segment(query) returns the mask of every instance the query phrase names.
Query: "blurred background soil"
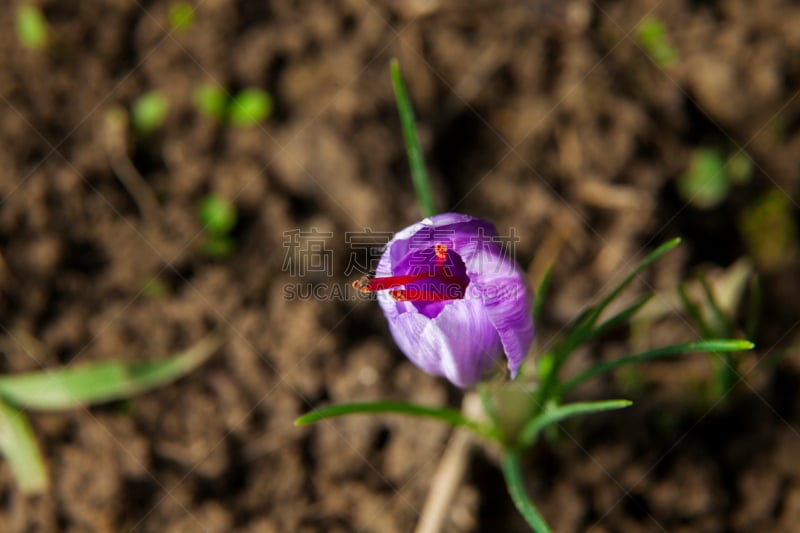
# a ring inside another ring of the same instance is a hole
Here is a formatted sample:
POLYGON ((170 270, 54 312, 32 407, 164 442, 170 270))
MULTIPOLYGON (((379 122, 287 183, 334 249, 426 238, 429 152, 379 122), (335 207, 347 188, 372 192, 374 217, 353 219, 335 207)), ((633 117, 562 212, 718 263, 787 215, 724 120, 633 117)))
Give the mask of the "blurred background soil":
MULTIPOLYGON (((215 328, 224 328, 228 341, 206 365, 173 385, 126 401, 59 414, 31 416, 52 476, 51 490, 38 498, 21 495, 6 464, 0 464, 0 531, 411 532, 450 431, 436 423, 392 417, 354 417, 296 429, 292 420, 315 406, 336 402, 387 398, 458 407, 461 393, 412 367, 396 349, 375 303, 360 299, 286 299, 285 286, 299 282, 287 269, 286 230, 330 232, 332 279, 317 271, 299 281, 347 287, 359 274, 344 276, 349 257, 345 231, 396 231, 418 219, 389 78, 389 59, 398 56, 412 96, 439 206, 494 220, 501 233, 517 230, 516 257, 536 284, 549 264, 555 265, 551 300, 537 337, 544 348, 573 316, 657 245, 679 234, 685 243, 641 279, 627 300, 654 287, 660 293, 649 319, 580 354, 576 362, 699 337, 674 297, 674 286, 700 269, 721 280, 738 264, 759 272, 765 296, 756 354, 743 365, 736 389, 708 399, 714 365, 701 355, 658 363, 586 387, 583 398, 630 397, 635 407, 575 424, 527 458, 529 491, 557 532, 708 531, 800 531, 800 419, 798 201, 800 197, 800 5, 787 1, 394 0, 274 1, 193 0, 194 23, 183 30, 170 25, 168 1, 32 0, 49 22, 47 47, 39 51, 23 48, 15 30, 18 1, 4 3, 0 16, 0 372, 10 373, 91 361, 156 359, 187 347, 215 328), (275 112, 259 126, 233 128, 198 112, 192 94, 201 83, 214 83, 233 93, 250 86, 270 92, 275 112), (238 212, 233 253, 218 259, 203 253, 204 232, 195 207, 210 192, 230 200, 238 212), (164 124, 147 136, 109 127, 109 110, 131 108, 138 97, 159 90, 170 104, 164 124), (702 150, 730 163, 713 199, 681 187, 681 178, 702 150), (127 156, 143 180, 132 188, 113 167, 112 159, 127 156)), ((478 451, 455 501, 446 531, 524 531, 490 453, 478 451)))

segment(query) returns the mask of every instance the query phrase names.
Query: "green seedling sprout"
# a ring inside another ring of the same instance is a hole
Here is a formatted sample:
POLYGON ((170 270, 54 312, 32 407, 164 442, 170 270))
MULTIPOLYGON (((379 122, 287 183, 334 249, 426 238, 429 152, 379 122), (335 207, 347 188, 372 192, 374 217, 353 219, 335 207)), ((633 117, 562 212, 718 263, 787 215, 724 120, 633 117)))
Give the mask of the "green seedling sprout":
POLYGON ((46 20, 40 9, 35 6, 29 5, 21 5, 17 11, 16 24, 18 37, 22 45, 30 50, 37 51, 42 50, 46 47, 48 38, 48 25, 46 20))
POLYGON ((183 1, 179 1, 171 4, 169 11, 169 23, 171 28, 178 31, 186 31, 192 28, 195 22, 195 11, 191 4, 183 1))
MULTIPOLYGON (((754 337, 761 312, 761 295, 759 277, 749 269, 738 269, 734 278, 726 282, 728 292, 735 295, 735 300, 724 307, 714 288, 703 273, 697 274, 697 283, 702 294, 698 302, 690 296, 685 284, 680 285, 677 290, 678 296, 688 315, 695 324, 703 339, 740 336, 750 338, 754 337), (736 320, 738 308, 745 308, 744 324, 740 327, 736 320), (749 287, 748 301, 744 300, 744 290, 749 287)), ((715 370, 711 401, 717 401, 735 388, 739 381, 740 369, 746 354, 740 350, 721 353, 719 358, 713 359, 715 370)))
POLYGON ((169 107, 169 103, 166 97, 160 91, 150 91, 137 99, 134 103, 131 114, 132 124, 135 130, 141 134, 148 134, 162 126, 166 118, 169 107))
POLYGON ((229 122, 234 126, 243 127, 255 125, 265 120, 271 114, 273 107, 272 99, 269 94, 259 89, 249 88, 241 91, 233 97, 229 104, 228 117, 229 122))
POLYGON ((273 108, 273 102, 271 96, 264 91, 256 88, 247 88, 232 96, 223 88, 217 85, 209 83, 203 83, 196 88, 194 94, 194 101, 197 108, 201 113, 219 122, 227 123, 235 127, 246 127, 256 125, 264 121, 271 115, 273 108))
POLYGON ((205 239, 202 246, 203 253, 207 256, 221 258, 229 256, 235 249, 235 243, 230 233, 236 223, 237 215, 235 207, 224 198, 216 194, 209 194, 198 203, 197 210, 197 216, 205 231, 205 239))
POLYGON ((689 167, 681 176, 678 181, 678 191, 684 199, 700 209, 712 209, 721 204, 727 197, 730 186, 730 181, 727 170, 724 156, 720 150, 714 149, 698 149, 693 154, 689 167))
MULTIPOLYGON (((752 349, 754 345, 749 341, 737 339, 707 339, 657 348, 610 360, 599 361, 576 373, 564 375, 565 364, 576 349, 616 328, 625 325, 653 295, 646 295, 610 317, 605 317, 604 311, 641 272, 680 243, 680 239, 673 239, 656 248, 624 279, 596 304, 589 307, 570 324, 564 334, 544 353, 539 355, 538 375, 530 382, 525 382, 526 376, 523 372, 514 382, 482 382, 477 386, 483 408, 483 416, 473 416, 447 408, 418 405, 400 401, 384 401, 335 405, 318 408, 297 419, 295 424, 301 426, 333 417, 357 414, 396 414, 436 419, 455 427, 465 428, 485 440, 496 443, 502 451, 501 467, 512 501, 531 528, 538 533, 550 533, 549 526, 525 490, 521 462, 522 455, 539 441, 539 435, 556 430, 561 422, 574 417, 628 407, 632 402, 622 399, 576 402, 565 401, 571 392, 589 380, 644 361, 682 356, 691 353, 711 353, 716 357, 726 353, 752 349)), ((393 82, 419 204, 425 216, 435 212, 426 173, 418 171, 425 167, 416 137, 411 106, 397 63, 393 61, 391 65, 393 82)), ((536 317, 542 313, 550 277, 548 272, 540 286, 533 306, 536 317)))
POLYGON ((636 34, 636 38, 638 43, 648 54, 655 63, 660 66, 666 66, 674 62, 678 56, 678 52, 670 43, 668 39, 666 28, 662 21, 656 18, 648 18, 641 23, 638 28, 636 34))
POLYGON ((199 111, 205 115, 217 121, 222 122, 226 117, 228 105, 228 95, 224 88, 210 83, 204 83, 197 87, 194 92, 194 102, 199 111))
POLYGON ((8 462, 21 490, 26 493, 42 493, 47 489, 49 482, 45 463, 24 410, 59 412, 117 400, 127 399, 165 385, 191 372, 212 355, 221 346, 223 338, 215 334, 205 338, 187 350, 162 360, 147 362, 130 363, 119 361, 100 362, 19 374, 0 376, 0 451, 8 462))

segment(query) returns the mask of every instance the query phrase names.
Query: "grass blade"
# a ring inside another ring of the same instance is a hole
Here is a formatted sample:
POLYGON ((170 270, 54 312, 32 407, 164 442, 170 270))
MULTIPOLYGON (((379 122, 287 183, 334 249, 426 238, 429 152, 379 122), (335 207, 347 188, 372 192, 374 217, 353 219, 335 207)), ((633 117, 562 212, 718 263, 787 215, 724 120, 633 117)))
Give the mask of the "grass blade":
POLYGON ((607 320, 596 327, 592 333, 592 338, 600 336, 614 329, 624 323, 625 323, 647 303, 656 293, 650 293, 645 295, 631 305, 607 320))
POLYGON ((295 426, 305 426, 329 418, 354 414, 372 414, 376 413, 391 414, 399 414, 441 420, 454 427, 464 427, 472 430, 481 435, 486 435, 488 430, 473 420, 469 419, 454 409, 425 406, 398 401, 379 401, 374 402, 339 404, 320 408, 306 414, 295 420, 295 426))
POLYGON ((536 291, 534 298, 533 315, 534 313, 534 323, 538 322, 540 318, 546 296, 549 289, 553 270, 553 266, 550 266, 545 273, 536 291))
POLYGON ((23 493, 40 493, 46 490, 49 482, 46 468, 33 432, 24 413, 7 403, 0 401, 0 451, 8 462, 20 488, 23 493))
POLYGON ((714 295, 710 285, 707 279, 704 275, 700 274, 698 277, 714 319, 719 327, 718 331, 718 335, 724 337, 731 337, 733 334, 732 328, 729 321, 720 307, 714 295))
POLYGON ((513 502, 530 527, 537 533, 551 533, 551 530, 542 516, 531 500, 529 499, 525 490, 524 483, 522 476, 519 455, 515 452, 509 452, 503 457, 502 466, 504 478, 513 502))
POLYGON ((705 340, 674 345, 651 350, 636 354, 619 358, 611 361, 600 363, 580 373, 562 384, 561 391, 565 395, 585 380, 611 371, 625 365, 637 362, 697 352, 713 352, 724 353, 752 349, 755 345, 750 341, 735 339, 716 339, 714 340, 705 340))
POLYGON ((679 285, 677 289, 677 293, 686 311, 699 328, 701 337, 707 339, 714 337, 713 332, 702 314, 699 308, 689 297, 683 285, 679 285))
POLYGON ((401 75, 398 61, 393 59, 390 66, 391 76, 410 168, 412 179, 418 200, 424 217, 429 217, 437 214, 420 144, 417 133, 413 108, 401 75))
POLYGON ((652 252, 616 287, 595 307, 591 316, 590 325, 594 325, 597 319, 602 312, 642 271, 659 258, 677 246, 681 242, 681 238, 676 238, 662 244, 652 252))
POLYGON ((189 349, 165 360, 140 363, 129 363, 114 361, 0 377, 0 398, 17 407, 41 410, 64 410, 95 403, 127 398, 172 381, 188 373, 201 364, 220 347, 223 341, 221 336, 213 335, 205 338, 189 349))
MULTIPOLYGON (((574 320, 569 328, 569 333, 557 352, 557 362, 559 366, 568 355, 576 348, 597 335, 594 327, 599 317, 605 309, 635 278, 642 271, 659 258, 677 246, 681 242, 681 238, 675 238, 662 244, 652 252, 598 304, 590 307, 583 311, 576 320, 574 320)), ((610 326, 609 322, 617 317, 608 320, 605 326, 610 326)))
POLYGON ((518 441, 520 448, 526 448, 533 444, 541 431, 547 427, 567 418, 580 415, 605 411, 625 408, 633 404, 627 400, 607 400, 605 401, 581 402, 562 405, 546 410, 539 416, 528 422, 519 435, 518 441))

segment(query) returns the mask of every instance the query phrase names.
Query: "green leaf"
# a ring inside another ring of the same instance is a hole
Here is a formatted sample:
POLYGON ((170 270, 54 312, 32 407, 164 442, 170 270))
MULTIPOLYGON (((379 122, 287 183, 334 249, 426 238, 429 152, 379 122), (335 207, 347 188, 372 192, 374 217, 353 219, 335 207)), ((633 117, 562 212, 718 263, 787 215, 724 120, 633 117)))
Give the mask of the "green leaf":
POLYGON ((587 324, 593 327, 602 312, 631 282, 645 269, 655 261, 681 243, 681 238, 675 238, 662 244, 652 252, 646 256, 644 260, 616 287, 593 309, 587 318, 587 324))
POLYGON ((134 104, 132 110, 132 123, 136 131, 146 134, 151 132, 160 127, 163 123, 168 112, 169 104, 165 96, 160 91, 151 91, 141 96, 134 104))
POLYGON ((267 118, 271 114, 273 107, 273 102, 271 96, 260 89, 251 88, 242 90, 231 100, 229 108, 229 121, 235 126, 250 126, 258 124, 267 118))
POLYGON ((653 297, 655 293, 648 293, 640 298, 632 304, 612 317, 602 323, 593 330, 591 337, 594 338, 599 337, 612 330, 629 321, 631 317, 639 311, 653 297))
POLYGON ((102 362, 63 368, 50 369, 38 372, 0 376, 0 398, 17 407, 39 410, 64 410, 91 404, 127 398, 168 383, 185 375, 201 364, 221 346, 223 339, 218 335, 210 335, 189 349, 165 360, 139 363, 127 363, 119 361, 102 362))
POLYGON ((398 60, 392 59, 390 67, 392 81, 405 144, 412 178, 418 201, 424 217, 430 217, 437 213, 431 188, 426 169, 422 152, 417 133, 413 108, 401 75, 398 60))
POLYGON ((198 86, 194 92, 194 101, 195 105, 200 112, 213 119, 220 122, 224 120, 228 104, 228 95, 224 88, 218 86, 210 83, 205 83, 198 86))
POLYGON ((552 349, 553 356, 552 367, 546 375, 541 375, 542 381, 534 396, 534 404, 540 406, 545 406, 548 400, 558 387, 559 372, 562 364, 576 348, 591 339, 601 335, 622 323, 638 311, 649 299, 651 295, 644 296, 627 308, 595 328, 596 321, 605 309, 635 278, 638 274, 663 255, 681 243, 681 238, 676 238, 662 244, 652 252, 598 304, 587 308, 574 320, 570 323, 566 337, 552 349))
POLYGON ((39 8, 31 5, 23 5, 18 8, 16 23, 18 36, 23 46, 31 50, 37 51, 44 49, 47 44, 48 23, 39 8))
POLYGON ((750 341, 735 339, 716 339, 698 341, 668 346, 643 352, 638 354, 622 357, 611 361, 600 363, 582 372, 560 385, 563 396, 587 379, 606 373, 628 364, 649 360, 674 356, 684 354, 701 352, 724 353, 752 349, 755 345, 750 341))
POLYGON ((656 64, 664 66, 673 62, 677 59, 678 53, 676 49, 669 43, 666 28, 661 20, 654 18, 648 18, 641 23, 637 30, 637 40, 642 47, 651 57, 656 64))
POLYGON ((713 332, 701 312, 699 308, 689 297, 683 285, 679 285, 677 289, 677 293, 686 311, 700 329, 701 338, 708 339, 714 336, 713 332))
POLYGON ((542 430, 567 418, 592 413, 625 408, 633 404, 628 400, 617 399, 613 400, 582 402, 577 402, 548 408, 537 417, 529 421, 520 433, 518 440, 519 446, 522 448, 528 447, 534 443, 539 434, 542 430))
POLYGON ((48 488, 49 481, 46 468, 39 447, 27 418, 20 410, 0 400, 0 451, 8 462, 22 492, 27 494, 44 492, 48 488))
POLYGON ((505 481, 509 491, 511 498, 517 509, 532 529, 537 533, 551 533, 551 530, 546 522, 536 507, 527 495, 521 471, 519 456, 516 452, 508 452, 503 456, 502 467, 505 481))
POLYGON ((441 420, 454 427, 464 427, 486 437, 488 431, 484 426, 452 409, 424 406, 398 401, 379 401, 377 402, 355 403, 341 404, 319 408, 298 418, 295 422, 295 426, 305 426, 329 418, 353 414, 384 413, 399 414, 441 420))
POLYGON ((539 321, 542 311, 545 299, 550 286, 553 269, 551 265, 545 273, 536 291, 534 298, 533 314, 535 323, 539 321))
POLYGON ((733 329, 724 313, 720 307, 706 278, 703 274, 699 274, 699 280, 708 304, 717 325, 717 335, 724 337, 729 337, 733 335, 733 329))
POLYGON ((555 360, 554 355, 550 352, 546 352, 548 353, 543 354, 538 357, 538 363, 537 370, 540 381, 544 381, 549 380, 551 376, 555 369, 555 360))
POLYGON ((183 31, 188 30, 194 25, 195 17, 194 8, 187 2, 179 1, 171 4, 169 11, 169 22, 171 27, 175 30, 183 31))
POLYGON ((678 191, 684 199, 701 209, 711 209, 721 204, 727 196, 730 186, 730 181, 726 167, 725 159, 722 152, 716 149, 697 149, 693 155, 689 167, 679 179, 677 183, 678 191))
POLYGON ((197 214, 199 221, 204 225, 204 230, 213 235, 218 236, 226 236, 236 224, 237 216, 236 208, 225 198, 216 194, 209 194, 201 199, 197 207, 197 214))

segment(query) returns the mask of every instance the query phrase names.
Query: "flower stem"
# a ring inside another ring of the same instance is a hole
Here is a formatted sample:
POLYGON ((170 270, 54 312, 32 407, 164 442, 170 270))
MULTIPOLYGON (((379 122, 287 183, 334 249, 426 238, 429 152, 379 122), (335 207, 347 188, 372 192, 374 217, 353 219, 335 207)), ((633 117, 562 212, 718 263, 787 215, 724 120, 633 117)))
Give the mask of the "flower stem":
POLYGON ((429 217, 437 214, 430 185, 416 129, 413 109, 401 75, 398 61, 394 58, 391 62, 391 76, 393 85, 405 143, 413 182, 418 200, 424 217, 429 217))
POLYGON ((518 510, 527 522, 536 533, 551 533, 551 530, 544 519, 530 499, 529 499, 525 490, 521 473, 519 453, 514 451, 507 451, 503 459, 502 468, 506 483, 513 501, 518 510))

